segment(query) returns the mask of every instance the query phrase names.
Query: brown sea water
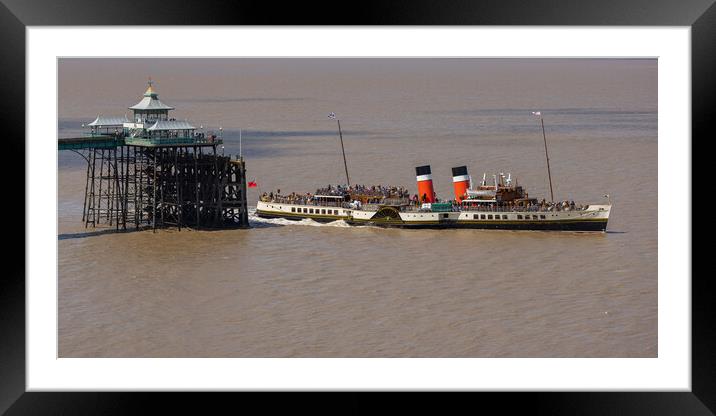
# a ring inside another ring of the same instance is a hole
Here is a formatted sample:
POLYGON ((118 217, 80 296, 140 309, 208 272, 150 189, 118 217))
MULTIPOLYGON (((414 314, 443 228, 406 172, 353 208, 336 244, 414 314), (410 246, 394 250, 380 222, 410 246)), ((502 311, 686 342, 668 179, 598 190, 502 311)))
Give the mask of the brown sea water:
POLYGON ((535 197, 549 197, 541 127, 530 111, 543 110, 556 199, 601 204, 609 193, 614 204, 607 233, 524 232, 468 230, 401 230, 252 218, 249 230, 111 233, 85 228, 81 222, 85 162, 72 152, 61 152, 58 159, 59 349, 60 357, 656 357, 657 349, 657 60, 472 59, 243 59, 59 60, 59 135, 72 136, 97 115, 121 115, 141 98, 150 74, 162 101, 177 107, 174 116, 208 128, 224 127, 225 153, 238 154, 240 127, 248 173, 260 186, 249 190, 250 207, 263 191, 312 192, 319 186, 345 182, 336 125, 326 115, 333 111, 341 118, 351 183, 415 186, 414 166, 430 163, 438 197, 451 196, 451 167, 465 164, 474 178, 508 171, 535 197))

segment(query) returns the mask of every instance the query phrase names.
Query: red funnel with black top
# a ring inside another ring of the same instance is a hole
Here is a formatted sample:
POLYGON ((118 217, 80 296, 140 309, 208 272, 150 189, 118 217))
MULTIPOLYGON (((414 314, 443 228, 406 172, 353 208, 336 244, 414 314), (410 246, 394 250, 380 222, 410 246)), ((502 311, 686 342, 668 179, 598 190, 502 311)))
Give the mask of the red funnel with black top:
POLYGON ((455 199, 460 202, 466 198, 466 193, 469 188, 470 184, 470 178, 468 174, 466 166, 461 166, 452 168, 453 182, 454 191, 455 199))
POLYGON ((416 176, 418 192, 418 197, 420 202, 426 203, 430 203, 435 202, 435 195, 432 180, 431 170, 429 165, 422 166, 416 167, 416 176))

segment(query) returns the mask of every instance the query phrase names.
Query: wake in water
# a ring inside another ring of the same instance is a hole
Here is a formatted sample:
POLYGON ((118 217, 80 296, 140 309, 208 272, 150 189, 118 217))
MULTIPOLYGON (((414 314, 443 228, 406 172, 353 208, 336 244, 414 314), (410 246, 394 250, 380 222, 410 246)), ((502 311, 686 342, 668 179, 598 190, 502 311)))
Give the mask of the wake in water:
POLYGON ((262 218, 257 215, 255 209, 249 209, 248 215, 250 227, 280 226, 297 225, 320 227, 329 227, 348 228, 352 226, 342 220, 325 223, 317 222, 311 219, 302 219, 298 221, 281 218, 262 218))

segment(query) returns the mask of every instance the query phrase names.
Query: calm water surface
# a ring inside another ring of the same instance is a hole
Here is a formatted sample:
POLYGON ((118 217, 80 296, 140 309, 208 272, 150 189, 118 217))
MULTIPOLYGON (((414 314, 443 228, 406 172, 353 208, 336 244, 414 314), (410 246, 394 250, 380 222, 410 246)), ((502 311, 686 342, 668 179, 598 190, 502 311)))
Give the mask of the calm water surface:
POLYGON ((349 169, 353 183, 405 185, 414 190, 414 166, 431 164, 438 197, 451 196, 451 167, 465 164, 474 178, 509 171, 534 197, 549 197, 540 125, 529 112, 542 109, 545 120, 556 199, 598 204, 610 193, 614 206, 607 233, 520 232, 469 230, 399 230, 252 218, 250 230, 110 233, 85 228, 81 222, 85 167, 80 157, 68 151, 59 155, 58 211, 59 287, 59 356, 64 357, 656 357, 657 346, 657 60, 543 60, 409 59, 63 60, 59 63, 59 135, 72 136, 97 115, 121 115, 141 98, 147 75, 151 75, 162 100, 178 108, 174 115, 210 129, 224 128, 227 154, 239 153, 238 128, 243 129, 242 149, 250 175, 260 186, 249 191, 250 206, 264 190, 313 192, 317 187, 345 181, 335 124, 325 116, 333 110, 341 118, 349 169))

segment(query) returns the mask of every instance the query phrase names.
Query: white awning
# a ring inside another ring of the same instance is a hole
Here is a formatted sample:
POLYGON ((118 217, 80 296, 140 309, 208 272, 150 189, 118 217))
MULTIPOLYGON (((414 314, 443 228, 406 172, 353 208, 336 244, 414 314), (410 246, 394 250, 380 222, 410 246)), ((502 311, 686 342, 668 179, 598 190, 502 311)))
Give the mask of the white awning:
POLYGON ((193 130, 196 128, 186 121, 168 120, 158 120, 155 124, 146 129, 149 131, 177 130, 193 130))
POLYGON ((117 117, 108 117, 98 116, 95 120, 87 124, 87 126, 96 127, 123 127, 123 124, 128 121, 125 116, 117 117))

